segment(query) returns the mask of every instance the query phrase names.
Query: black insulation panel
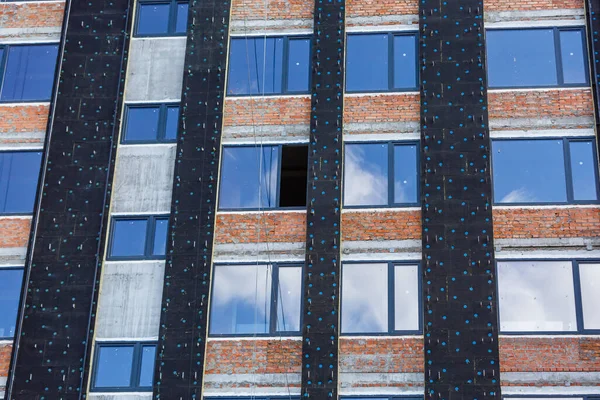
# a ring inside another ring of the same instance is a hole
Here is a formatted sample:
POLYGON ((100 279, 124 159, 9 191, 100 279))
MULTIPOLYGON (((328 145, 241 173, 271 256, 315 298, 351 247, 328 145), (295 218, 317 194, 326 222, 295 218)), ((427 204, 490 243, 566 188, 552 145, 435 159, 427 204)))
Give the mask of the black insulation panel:
POLYGON ((89 357, 91 351, 99 280, 103 257, 118 127, 120 120, 127 54, 131 24, 130 12, 133 0, 69 0, 66 6, 67 29, 63 31, 61 47, 62 61, 54 105, 55 109, 51 111, 41 176, 43 186, 34 220, 26 266, 24 308, 19 315, 18 328, 7 388, 7 398, 13 400, 73 400, 86 398, 89 357))
POLYGON ((303 275, 304 284, 303 309, 302 384, 301 389, 303 398, 325 399, 337 399, 338 385, 338 367, 340 279, 340 245, 342 161, 343 146, 342 129, 344 70, 345 0, 315 0, 314 31, 312 50, 312 85, 308 171, 306 261, 303 275))
MULTIPOLYGON (((591 70, 591 84, 593 92, 595 115, 596 135, 600 127, 600 0, 586 0, 585 4, 587 25, 587 30, 586 28, 590 64, 591 70)), ((598 144, 600 144, 600 139, 597 135, 598 144)))
POLYGON ((183 76, 183 87, 175 165, 170 224, 168 236, 166 265, 157 356, 154 381, 154 398, 173 400, 201 399, 203 380, 208 318, 208 302, 210 286, 220 152, 230 13, 230 0, 191 0, 189 6, 186 53, 183 76))
POLYGON ((443 0, 422 0, 420 4, 421 156, 422 236, 425 373, 425 399, 500 399, 497 301, 492 218, 492 190, 490 174, 490 143, 488 123, 485 42, 482 0, 449 1, 443 0))

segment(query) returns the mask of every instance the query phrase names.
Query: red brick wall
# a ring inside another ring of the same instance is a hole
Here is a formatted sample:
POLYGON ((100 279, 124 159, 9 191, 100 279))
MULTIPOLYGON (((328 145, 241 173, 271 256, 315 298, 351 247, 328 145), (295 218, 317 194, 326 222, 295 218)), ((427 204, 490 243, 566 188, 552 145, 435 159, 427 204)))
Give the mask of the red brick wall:
POLYGON ((25 247, 29 238, 31 219, 29 218, 0 218, 0 248, 19 247, 25 247))
POLYGON ((517 1, 507 0, 486 0, 485 5, 485 11, 506 11, 521 10, 521 11, 532 10, 568 9, 579 8, 583 9, 584 5, 583 0, 521 0, 517 1))
POLYGON ((8 374, 9 365, 13 347, 11 343, 7 345, 0 345, 0 377, 6 377, 8 374))
POLYGON ((303 0, 268 0, 265 14, 265 6, 264 1, 256 0, 233 0, 231 16, 232 20, 258 20, 291 19, 313 19, 314 2, 303 0))
POLYGON ((387 373, 411 373, 424 371, 424 361, 423 338, 398 338, 372 339, 355 339, 345 338, 340 341, 340 368, 341 372, 364 373, 382 372, 387 373))
POLYGON ((417 239, 421 238, 421 211, 386 211, 382 210, 377 212, 358 212, 344 213, 342 216, 342 239, 348 241, 371 240, 396 240, 417 239))
POLYGON ((572 90, 550 90, 528 91, 492 92, 488 93, 489 109, 489 118, 540 118, 556 116, 565 117, 570 117, 593 116, 593 108, 592 95, 590 89, 576 89, 572 90))
POLYGON ((372 95, 350 96, 345 97, 344 102, 344 123, 366 123, 389 122, 418 122, 420 119, 420 102, 418 94, 394 94, 390 95, 372 95))
POLYGON ((346 0, 346 17, 353 17, 380 16, 389 15, 418 15, 418 0, 346 0))
POLYGON ((287 97, 258 99, 244 98, 226 98, 224 106, 224 126, 272 125, 303 124, 308 125, 310 118, 310 100, 307 95, 306 97, 287 97))
POLYGON ((55 1, 57 2, 35 3, 0 3, 0 28, 22 28, 45 27, 61 27, 63 18, 65 1, 55 1))
POLYGON ((0 105, 0 133, 36 132, 45 132, 46 130, 49 111, 49 106, 43 105, 24 105, 13 106, 0 105))
POLYGON ((246 214, 221 214, 217 216, 215 242, 220 244, 233 243, 253 243, 258 241, 263 242, 304 242, 306 238, 306 215, 303 213, 271 213, 265 212, 264 214, 260 213, 246 214), (259 227, 260 229, 260 239, 259 236, 259 227))

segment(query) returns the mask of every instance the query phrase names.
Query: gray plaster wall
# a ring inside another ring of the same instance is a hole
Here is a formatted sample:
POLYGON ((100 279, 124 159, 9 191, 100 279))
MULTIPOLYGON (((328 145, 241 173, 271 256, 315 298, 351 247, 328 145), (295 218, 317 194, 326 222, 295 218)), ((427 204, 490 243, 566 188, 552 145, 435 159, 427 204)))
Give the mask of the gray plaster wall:
POLYGON ((120 146, 117 155, 112 206, 112 213, 170 213, 172 186, 176 147, 175 143, 168 145, 136 145, 120 146))
POLYGON ((130 49, 130 61, 128 66, 125 96, 125 102, 138 101, 149 101, 172 100, 180 99, 182 90, 183 71, 185 54, 186 37, 172 37, 170 38, 154 38, 132 39, 130 49))
POLYGON ((98 314, 96 325, 96 339, 150 338, 158 336, 165 265, 165 261, 146 261, 142 262, 106 262, 103 268, 103 277, 100 290, 98 314))
POLYGON ((90 393, 89 399, 98 400, 152 400, 152 392, 144 393, 129 393, 123 392, 125 393, 90 393))

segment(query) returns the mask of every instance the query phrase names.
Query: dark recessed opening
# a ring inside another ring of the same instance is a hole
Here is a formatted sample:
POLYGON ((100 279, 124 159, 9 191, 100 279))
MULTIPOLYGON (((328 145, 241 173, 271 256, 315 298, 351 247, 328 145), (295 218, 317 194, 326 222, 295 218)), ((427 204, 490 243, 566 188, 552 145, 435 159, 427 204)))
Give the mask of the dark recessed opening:
POLYGON ((306 206, 307 188, 307 180, 308 146, 282 146, 280 196, 280 207, 301 207, 306 206))

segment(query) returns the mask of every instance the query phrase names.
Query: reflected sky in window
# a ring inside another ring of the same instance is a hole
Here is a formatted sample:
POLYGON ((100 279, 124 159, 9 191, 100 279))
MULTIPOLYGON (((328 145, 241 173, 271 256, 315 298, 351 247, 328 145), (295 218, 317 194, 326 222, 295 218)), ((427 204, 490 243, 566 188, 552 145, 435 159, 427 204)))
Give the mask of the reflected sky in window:
POLYGON ((41 101, 50 99, 54 82, 55 70, 58 52, 58 45, 39 45, 13 46, 9 48, 8 53, 7 62, 4 73, 4 79, 0 96, 0 100, 7 101, 32 101, 36 100, 41 101))
POLYGON ((131 385, 131 379, 133 360, 134 346, 101 346, 99 349, 97 369, 95 379, 95 387, 127 387, 131 385))
POLYGON ((419 282, 418 265, 396 265, 394 268, 394 278, 395 330, 419 330, 419 299, 420 293, 418 292, 419 282))
POLYGON ((417 203, 418 199, 418 188, 417 181, 418 177, 417 168, 417 150, 416 145, 394 145, 394 203, 398 204, 417 203))
POLYGON ((494 199, 496 203, 519 203, 566 202, 567 198, 563 146, 563 140, 500 140, 492 142, 493 158, 493 173, 494 199))
POLYGON ((498 262, 498 278, 500 319, 501 331, 508 332, 527 332, 544 331, 548 332, 577 331, 572 266, 571 261, 520 261, 518 262, 498 262))
POLYGON ((177 11, 175 29, 175 33, 181 33, 186 32, 187 28, 188 11, 189 3, 183 3, 181 4, 177 4, 177 11))
POLYGON ((581 289, 584 329, 600 329, 600 314, 599 310, 600 302, 600 264, 579 264, 579 269, 581 289))
POLYGON ((388 145, 384 143, 382 144, 349 144, 345 145, 345 155, 344 162, 345 166, 344 177, 344 204, 348 206, 359 205, 388 205, 388 145))
POLYGON ((277 188, 279 165, 279 148, 274 146, 263 146, 262 152, 260 147, 223 147, 219 203, 221 209, 249 208, 272 208, 277 206, 277 188))
POLYGON ((111 251, 111 256, 117 257, 138 256, 143 256, 145 252, 146 234, 147 230, 148 220, 144 219, 137 220, 115 220, 111 251))
POLYGON ((125 141, 153 141, 157 139, 160 110, 160 107, 130 107, 127 112, 127 125, 125 131, 125 141))
POLYGON ((367 263, 365 264, 344 264, 342 275, 342 291, 341 304, 342 319, 341 324, 343 333, 375 333, 388 331, 388 264, 377 264, 367 263))
POLYGON ((33 212, 35 197, 37 189, 41 160, 42 152, 0 152, 0 213, 17 213, 28 214, 33 212))
POLYGON ((597 200, 596 161, 594 155, 594 150, 592 141, 571 141, 569 143, 573 190, 574 200, 579 201, 584 201, 597 200))
POLYGON ((271 267, 266 265, 219 265, 214 268, 214 284, 211 302, 210 329, 210 334, 241 334, 268 333, 270 324, 271 294, 271 267))
POLYGON ((401 35, 399 36, 394 36, 394 58, 393 62, 394 68, 394 89, 411 89, 417 87, 416 78, 417 59, 416 50, 416 40, 414 35, 401 35))
POLYGON ((0 268, 0 338, 9 338, 14 336, 15 330, 15 326, 23 277, 23 269, 4 269, 0 268))
POLYGON ((232 95, 241 94, 270 94, 282 92, 283 67, 283 52, 284 38, 255 38, 247 37, 231 39, 230 45, 228 93, 232 95))
POLYGON ((154 366, 156 351, 156 346, 143 346, 142 349, 140 371, 139 387, 151 387, 153 383, 154 366))
POLYGON ((167 237, 168 225, 169 219, 155 219, 155 229, 153 243, 153 255, 166 255, 166 243, 167 237))
POLYGON ((138 19, 137 34, 153 34, 168 33, 170 8, 170 4, 139 4, 140 9, 138 19))
POLYGON ((288 67, 287 88, 288 92, 304 92, 308 91, 309 87, 310 53, 310 39, 290 39, 289 42, 288 67))
POLYGON ((585 62, 586 58, 584 52, 584 30, 567 30, 559 32, 560 38, 561 55, 564 84, 585 84, 587 81, 587 70, 585 62))
POLYGON ((179 111, 179 107, 167 107, 167 113, 166 126, 165 139, 170 140, 175 140, 177 137, 178 125, 179 111))
POLYGON ((301 293, 302 273, 302 267, 279 267, 278 272, 279 278, 277 316, 277 331, 295 332, 300 331, 301 293))
MULTIPOLYGON (((346 90, 351 91, 380 91, 389 89, 388 73, 389 67, 389 56, 388 33, 384 34, 350 34, 347 36, 346 51, 346 90)), ((403 81, 399 80, 398 85, 403 81)))

